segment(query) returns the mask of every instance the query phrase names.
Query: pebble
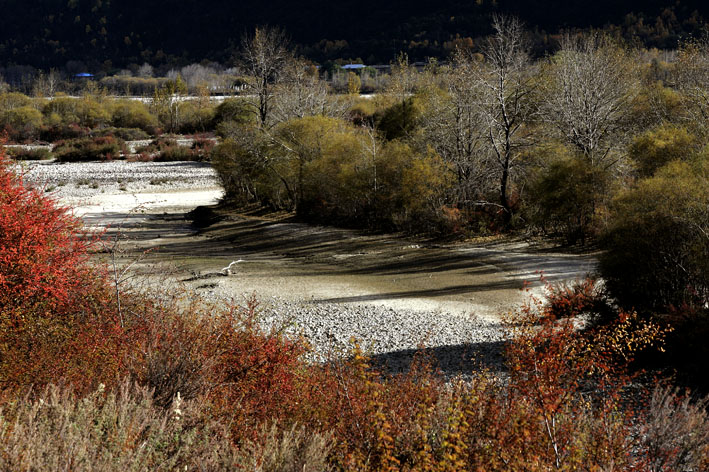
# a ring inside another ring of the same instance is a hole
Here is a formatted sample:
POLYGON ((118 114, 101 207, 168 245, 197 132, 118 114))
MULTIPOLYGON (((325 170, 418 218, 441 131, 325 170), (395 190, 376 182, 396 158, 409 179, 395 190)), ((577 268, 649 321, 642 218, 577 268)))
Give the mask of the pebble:
POLYGON ((118 160, 102 162, 58 163, 51 161, 25 161, 17 164, 26 184, 42 187, 49 193, 60 198, 86 198, 101 193, 137 192, 150 191, 156 192, 174 189, 186 190, 218 187, 219 183, 216 173, 209 163, 195 162, 133 162, 118 160))
MULTIPOLYGON (((350 355, 356 342, 366 355, 371 357, 374 364, 394 374, 407 371, 415 357, 422 354, 433 361, 434 365, 447 379, 471 376, 482 367, 494 372, 504 371, 502 352, 510 334, 502 324, 474 316, 454 313, 404 310, 375 305, 328 304, 272 298, 259 301, 258 319, 262 329, 279 331, 291 337, 301 337, 308 342, 312 350, 308 356, 314 362, 324 362, 350 355)), ((217 288, 210 291, 209 296, 228 300, 228 295, 217 288)))

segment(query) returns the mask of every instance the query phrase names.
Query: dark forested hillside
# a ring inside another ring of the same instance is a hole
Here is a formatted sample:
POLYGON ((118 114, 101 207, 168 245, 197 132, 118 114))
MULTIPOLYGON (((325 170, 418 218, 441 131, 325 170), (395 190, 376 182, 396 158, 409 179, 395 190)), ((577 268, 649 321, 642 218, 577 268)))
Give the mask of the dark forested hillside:
POLYGON ((42 68, 65 66, 68 61, 79 61, 93 71, 124 67, 131 63, 175 64, 210 59, 228 63, 238 48, 241 36, 258 24, 278 25, 286 30, 303 54, 319 62, 340 58, 359 58, 366 62, 389 62, 398 51, 403 50, 416 60, 431 56, 445 57, 453 46, 457 37, 474 39, 489 34, 490 15, 495 12, 511 13, 519 16, 535 34, 536 50, 542 52, 550 34, 566 28, 609 27, 629 39, 636 38, 649 46, 669 48, 676 45, 678 39, 698 32, 709 9, 706 2, 699 0, 596 1, 568 0, 391 0, 384 2, 305 0, 297 2, 282 0, 243 1, 215 0, 156 0, 147 2, 135 0, 44 0, 29 2, 22 0, 5 0, 0 18, 0 64, 26 64, 42 68))

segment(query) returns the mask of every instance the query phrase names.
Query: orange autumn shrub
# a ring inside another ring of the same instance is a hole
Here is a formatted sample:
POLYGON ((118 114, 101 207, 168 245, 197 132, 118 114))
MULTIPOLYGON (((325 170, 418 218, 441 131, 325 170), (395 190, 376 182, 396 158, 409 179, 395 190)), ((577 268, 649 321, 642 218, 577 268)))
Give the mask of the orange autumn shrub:
POLYGON ((5 312, 17 307, 44 304, 49 310, 64 310, 73 303, 90 270, 86 263, 88 242, 80 237, 81 222, 67 213, 67 209, 56 205, 39 190, 27 188, 22 181, 10 168, 11 163, 0 150, 0 305, 5 312))
MULTIPOLYGON (((85 335, 84 328, 99 330, 107 320, 103 320, 94 326, 94 314, 106 309, 106 292, 99 270, 88 264, 88 249, 92 240, 83 235, 81 222, 37 189, 27 188, 10 167, 10 163, 4 155, 0 155, 0 387, 50 381, 68 373, 69 366, 76 358, 72 355, 85 335)), ((101 350, 90 348, 92 355, 101 357, 101 350)))

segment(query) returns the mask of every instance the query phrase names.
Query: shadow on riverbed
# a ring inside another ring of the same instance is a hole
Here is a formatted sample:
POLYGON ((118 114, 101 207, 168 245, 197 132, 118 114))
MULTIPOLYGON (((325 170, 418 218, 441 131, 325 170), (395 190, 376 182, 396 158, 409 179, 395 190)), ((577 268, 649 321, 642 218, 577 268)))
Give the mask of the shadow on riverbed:
MULTIPOLYGON (((506 312, 525 299, 521 290, 526 280, 540 286, 540 271, 551 282, 571 280, 585 276, 596 265, 592 256, 574 254, 529 252, 527 243, 515 239, 489 245, 468 243, 444 245, 394 234, 372 234, 361 231, 307 225, 286 219, 272 220, 201 210, 191 214, 200 224, 194 225, 182 214, 124 215, 123 224, 133 250, 157 249, 154 258, 159 262, 169 262, 189 276, 186 281, 199 281, 200 287, 207 286, 203 280, 222 275, 219 271, 233 261, 244 260, 232 276, 210 281, 224 293, 258 293, 264 296, 281 296, 308 299, 317 303, 370 303, 417 309, 440 309, 453 312, 464 310, 489 315, 506 312)), ((102 218, 113 221, 120 216, 111 214, 102 218)))
MULTIPOLYGON (((468 247, 429 245, 396 235, 373 235, 357 231, 307 225, 293 222, 276 222, 250 218, 233 219, 210 225, 199 233, 201 240, 174 241, 161 247, 163 253, 178 255, 208 255, 218 256, 240 255, 273 256, 328 266, 328 273, 335 275, 422 275, 456 271, 475 276, 482 276, 514 272, 512 280, 486 289, 519 289, 523 280, 538 281, 540 272, 551 282, 583 277, 595 267, 593 257, 553 253, 544 254, 500 248, 468 247)), ((321 266, 310 272, 302 272, 298 275, 322 275, 321 266)), ((152 229, 149 222, 145 227, 148 238, 152 229)), ((201 218, 208 221, 215 217, 209 215, 201 218)), ((442 295, 449 289, 441 288, 442 295)))
POLYGON ((394 374, 408 372, 414 360, 418 359, 430 361, 435 369, 439 370, 444 377, 448 379, 458 376, 469 376, 483 369, 487 369, 494 373, 504 370, 504 358, 503 353, 506 343, 505 341, 493 341, 468 344, 440 346, 434 348, 412 349, 391 352, 371 356, 373 366, 380 368, 385 371, 394 374))
POLYGON ((339 303, 368 302, 391 299, 398 299, 422 297, 440 297, 454 295, 466 294, 492 290, 520 290, 523 286, 523 282, 515 280, 491 282, 481 284, 452 286, 435 289, 422 289, 409 291, 381 293, 377 294, 312 300, 313 303, 339 303))

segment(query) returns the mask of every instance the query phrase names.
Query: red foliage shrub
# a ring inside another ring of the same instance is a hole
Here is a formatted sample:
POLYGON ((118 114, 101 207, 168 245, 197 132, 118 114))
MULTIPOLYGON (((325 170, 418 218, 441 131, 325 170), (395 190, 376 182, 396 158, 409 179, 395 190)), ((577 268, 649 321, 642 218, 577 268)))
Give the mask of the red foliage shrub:
POLYGON ((545 312, 549 315, 556 318, 563 318, 577 316, 598 310, 599 306, 603 303, 603 299, 599 291, 596 280, 591 278, 587 278, 570 284, 563 284, 555 287, 547 282, 547 291, 545 312))
POLYGON ((10 161, 0 154, 0 306, 3 312, 30 305, 43 304, 50 310, 59 310, 72 304, 84 283, 89 270, 86 263, 88 242, 82 238, 80 221, 67 213, 67 209, 56 205, 39 190, 26 188, 20 177, 14 174, 10 168, 10 161))
POLYGON ((257 303, 252 299, 245 308, 233 307, 210 320, 208 328, 200 330, 200 335, 206 342, 203 352, 208 358, 202 360, 203 365, 209 365, 210 386, 208 395, 216 410, 230 419, 234 439, 252 438, 263 423, 273 419, 286 420, 293 415, 293 408, 298 402, 299 393, 297 387, 299 380, 308 371, 302 359, 305 348, 303 343, 289 340, 277 333, 264 333, 259 329, 256 318, 257 303))
MULTIPOLYGON (((483 430, 475 456, 470 456, 471 463, 480 470, 524 470, 534 463, 539 467, 528 470, 545 470, 549 469, 572 470, 591 463, 601 471, 613 466, 630 471, 640 455, 632 433, 636 423, 633 397, 628 394, 633 382, 626 368, 637 353, 656 343, 663 341, 667 332, 656 325, 639 320, 635 314, 617 313, 617 321, 599 329, 578 332, 571 317, 559 318, 557 314, 581 313, 587 308, 584 295, 565 286, 551 291, 548 302, 534 299, 518 313, 512 329, 514 336, 506 351, 509 379, 507 385, 481 396, 483 408, 467 408, 475 412, 467 422, 483 430)), ((576 286, 592 288, 593 282, 587 281, 576 286)), ((643 399, 640 393, 635 400, 643 399)))
POLYGON ((108 338, 110 318, 103 316, 109 311, 110 295, 100 269, 88 265, 88 252, 92 239, 83 233, 81 222, 38 190, 27 188, 10 167, 10 163, 4 156, 0 156, 0 382, 7 386, 48 382, 63 376, 72 376, 71 371, 77 368, 86 375, 86 363, 106 370, 109 351, 98 346, 108 338))

